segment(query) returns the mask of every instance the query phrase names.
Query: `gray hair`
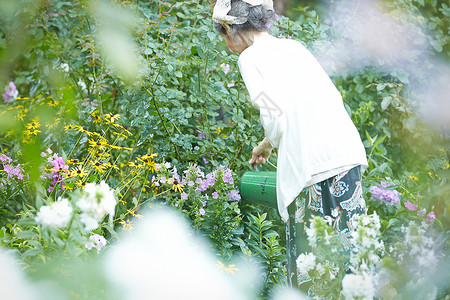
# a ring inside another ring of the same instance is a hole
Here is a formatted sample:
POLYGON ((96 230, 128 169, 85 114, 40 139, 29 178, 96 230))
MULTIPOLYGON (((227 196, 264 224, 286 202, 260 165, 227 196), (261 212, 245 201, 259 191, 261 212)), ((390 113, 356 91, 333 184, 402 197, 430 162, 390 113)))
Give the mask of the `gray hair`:
MULTIPOLYGON (((243 24, 228 24, 231 30, 231 34, 235 35, 237 31, 257 31, 259 32, 268 31, 269 25, 274 16, 274 11, 264 9, 262 5, 252 6, 248 3, 241 0, 231 0, 231 9, 228 13, 228 15, 238 17, 243 17, 247 18, 247 22, 243 24)), ((225 27, 223 27, 221 23, 214 22, 214 26, 219 33, 223 35, 227 35, 228 33, 225 27)))

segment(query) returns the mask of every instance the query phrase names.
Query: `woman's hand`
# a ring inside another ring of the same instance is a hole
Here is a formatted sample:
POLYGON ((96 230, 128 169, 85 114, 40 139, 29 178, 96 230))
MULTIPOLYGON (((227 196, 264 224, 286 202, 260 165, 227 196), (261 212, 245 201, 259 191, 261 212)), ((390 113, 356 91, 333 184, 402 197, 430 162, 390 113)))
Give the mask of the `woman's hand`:
POLYGON ((253 149, 252 153, 252 157, 249 162, 256 170, 257 164, 265 164, 271 153, 272 149, 272 147, 270 143, 267 138, 264 138, 264 139, 258 146, 253 149))

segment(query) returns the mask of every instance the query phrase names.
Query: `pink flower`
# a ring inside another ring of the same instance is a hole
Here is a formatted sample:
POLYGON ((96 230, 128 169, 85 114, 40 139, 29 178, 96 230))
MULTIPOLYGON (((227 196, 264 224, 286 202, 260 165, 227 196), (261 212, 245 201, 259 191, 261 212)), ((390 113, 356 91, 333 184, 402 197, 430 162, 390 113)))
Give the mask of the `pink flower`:
POLYGON ((8 163, 11 163, 12 161, 12 159, 5 155, 4 155, 0 157, 0 161, 3 162, 8 161, 8 163))
POLYGON ((414 204, 413 205, 410 201, 406 201, 404 204, 407 209, 412 211, 416 211, 418 206, 414 204))
POLYGON ((188 194, 184 192, 182 192, 181 195, 181 199, 184 200, 188 200, 188 194))
POLYGON ((235 84, 234 83, 230 83, 226 85, 228 86, 226 87, 230 88, 235 86, 235 84))
POLYGON ((41 152, 40 156, 41 154, 41 157, 45 157, 46 155, 46 153, 45 152, 41 152))
POLYGON ((430 222, 434 220, 436 216, 434 211, 430 212, 427 216, 426 221, 430 222))
POLYGON ((202 208, 199 209, 199 214, 203 216, 205 214, 205 210, 202 208))
POLYGON ((424 209, 417 211, 417 212, 419 216, 423 216, 426 212, 426 211, 425 207, 424 209))
POLYGON ((212 194, 212 198, 215 199, 217 199, 219 196, 217 192, 215 190, 212 194))
POLYGON ((51 149, 49 148, 46 150, 48 154, 52 154, 53 153, 51 149))

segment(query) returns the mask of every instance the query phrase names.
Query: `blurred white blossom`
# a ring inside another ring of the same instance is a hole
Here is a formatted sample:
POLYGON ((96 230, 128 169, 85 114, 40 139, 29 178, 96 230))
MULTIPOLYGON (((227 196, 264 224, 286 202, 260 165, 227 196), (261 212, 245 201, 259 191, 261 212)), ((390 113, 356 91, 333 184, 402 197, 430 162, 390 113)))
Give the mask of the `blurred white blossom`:
POLYGON ((342 294, 346 300, 354 300, 352 299, 366 300, 364 299, 370 300, 374 298, 374 287, 371 279, 369 275, 365 274, 346 274, 342 281, 342 294))
POLYGON ((64 198, 64 199, 59 198, 58 201, 53 203, 48 206, 42 206, 36 216, 34 220, 38 223, 53 229, 63 228, 67 226, 72 217, 73 209, 68 199, 64 198))
POLYGON ((250 299, 239 289, 239 285, 232 281, 233 275, 221 271, 217 266, 217 258, 209 249, 206 243, 193 232, 183 218, 171 211, 159 209, 146 216, 133 232, 129 234, 107 253, 105 264, 106 274, 120 293, 118 299, 130 300, 151 299, 195 299, 199 300, 222 299, 250 299))
POLYGON ((5 252, 0 249, 0 299, 11 300, 33 300, 38 299, 31 285, 25 277, 19 266, 13 257, 9 255, 5 252))
POLYGON ((115 207, 117 203, 116 199, 113 192, 108 185, 108 184, 103 181, 99 184, 93 183, 87 183, 85 186, 84 191, 80 198, 78 199, 76 204, 82 212, 81 221, 85 224, 87 232, 88 231, 98 228, 98 222, 102 220, 107 213, 111 222, 113 218, 115 213, 115 207))
POLYGON ((299 255, 296 261, 298 270, 301 274, 305 274, 309 271, 313 269, 315 265, 315 257, 313 253, 306 253, 306 255, 303 253, 299 255))

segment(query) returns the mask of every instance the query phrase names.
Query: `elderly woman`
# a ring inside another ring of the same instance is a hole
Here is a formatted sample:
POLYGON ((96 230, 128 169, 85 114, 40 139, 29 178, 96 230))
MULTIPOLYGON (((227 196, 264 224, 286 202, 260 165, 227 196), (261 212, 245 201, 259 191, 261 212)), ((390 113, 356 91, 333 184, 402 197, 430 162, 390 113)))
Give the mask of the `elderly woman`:
POLYGON ((260 112, 260 117, 266 137, 253 151, 250 163, 255 166, 266 161, 274 147, 278 148, 277 175, 277 200, 279 213, 286 224, 288 281, 293 287, 310 280, 307 274, 297 272, 296 259, 300 253, 306 250, 304 230, 305 214, 319 214, 331 221, 335 230, 342 239, 344 250, 348 245, 347 238, 354 228, 355 217, 359 214, 367 212, 362 190, 361 172, 367 165, 366 153, 358 132, 344 108, 341 96, 326 73, 310 52, 297 41, 275 38, 268 33, 269 24, 274 14, 272 0, 218 0, 214 9, 213 18, 216 28, 231 50, 239 54, 238 65, 253 104, 260 112))

